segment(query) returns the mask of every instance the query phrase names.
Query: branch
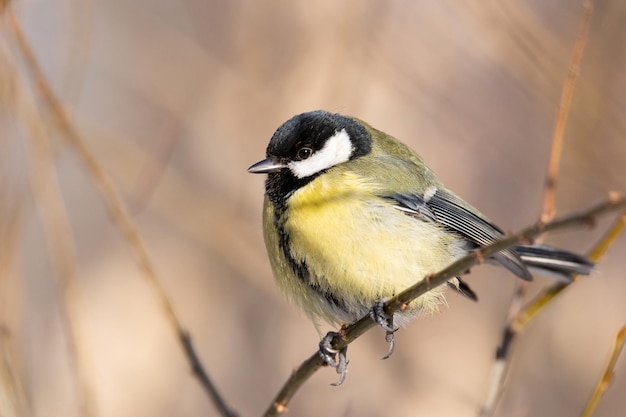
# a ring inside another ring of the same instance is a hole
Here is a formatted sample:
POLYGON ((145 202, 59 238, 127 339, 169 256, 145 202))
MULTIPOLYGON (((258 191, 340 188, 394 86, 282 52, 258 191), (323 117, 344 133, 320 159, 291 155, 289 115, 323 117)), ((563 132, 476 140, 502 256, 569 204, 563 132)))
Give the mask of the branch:
POLYGON ((623 349, 626 339, 626 326, 623 326, 620 331, 616 334, 611 352, 610 357, 602 376, 598 382, 593 393, 581 415, 583 417, 591 417, 593 414, 599 401, 604 393, 612 383, 614 378, 614 371, 616 363, 623 349))
POLYGON ((549 163, 544 193, 544 205, 541 220, 546 222, 554 218, 556 212, 555 193, 557 180, 562 152, 565 128, 570 110, 573 94, 577 79, 580 73, 580 64, 586 41, 592 13, 593 9, 593 0, 586 0, 584 4, 584 13, 582 21, 580 25, 579 33, 573 50, 567 77, 564 83, 552 140, 552 148, 549 163))
POLYGON ((90 151, 45 77, 10 5, 0 10, 5 16, 27 69, 36 85, 39 96, 53 120, 57 128, 80 159, 100 193, 112 221, 130 248, 142 275, 153 289, 171 328, 177 336, 189 365, 203 388, 222 416, 229 417, 237 416, 234 412, 228 408, 204 369, 192 345, 190 336, 181 323, 177 315, 141 237, 127 210, 122 198, 103 169, 90 151))
MULTIPOLYGON (((593 0, 585 0, 583 16, 570 61, 568 74, 563 84, 560 103, 552 137, 552 144, 545 183, 543 208, 540 220, 545 223, 553 219, 556 213, 556 187, 563 147, 565 130, 571 106, 574 91, 580 71, 580 66, 590 24, 593 7, 593 0)), ((524 281, 519 281, 516 286, 510 305, 501 341, 496 352, 496 363, 493 369, 492 377, 485 401, 479 415, 483 417, 491 415, 493 411, 503 386, 509 351, 516 338, 518 330, 514 325, 521 313, 522 303, 528 287, 528 283, 524 281)))
POLYGON ((81 417, 93 417, 98 416, 94 385, 93 374, 90 370, 92 361, 90 357, 87 340, 82 334, 78 321, 84 313, 86 303, 79 287, 79 278, 76 262, 76 248, 72 230, 65 203, 59 186, 58 177, 50 147, 48 134, 33 103, 27 102, 21 86, 17 105, 30 113, 17 116, 25 118, 22 122, 27 138, 29 155, 31 159, 29 173, 31 188, 37 213, 40 221, 52 269, 55 276, 61 302, 60 317, 67 344, 69 365, 75 381, 81 417))
MULTIPOLYGON (((563 217, 548 223, 539 223, 522 230, 515 234, 505 237, 490 245, 476 250, 442 270, 425 278, 386 302, 384 308, 385 314, 392 314, 397 311, 405 309, 411 301, 455 277, 464 274, 473 266, 481 263, 495 254, 514 245, 531 241, 541 234, 557 230, 572 228, 578 226, 592 226, 597 217, 612 212, 626 209, 626 198, 611 193, 608 200, 584 212, 563 217)), ((316 351, 297 368, 283 386, 263 416, 268 417, 275 416, 287 410, 287 405, 291 399, 308 378, 324 365, 324 361, 316 351)), ((347 346, 368 330, 376 325, 368 314, 357 321, 341 329, 340 335, 335 337, 332 342, 332 349, 340 350, 347 346)))
MULTIPOLYGON (((570 286, 573 282, 558 282, 553 285, 542 292, 537 296, 531 302, 521 309, 517 315, 511 323, 510 327, 517 333, 523 330, 531 319, 535 317, 543 308, 566 288, 570 286)), ((605 254, 615 241, 623 232, 626 226, 626 211, 620 215, 609 229, 588 253, 588 258, 592 261, 597 263, 604 254, 605 254)), ((574 277, 574 283, 578 277, 574 277)))
MULTIPOLYGON (((505 376, 508 354, 515 339, 525 328, 531 320, 539 314, 545 307, 574 282, 578 281, 578 276, 574 276, 572 282, 558 282, 545 289, 530 302, 524 306, 512 308, 505 329, 503 330, 501 342, 496 353, 496 361, 492 370, 492 377, 484 403, 479 413, 481 417, 491 416, 502 389, 505 376)), ((598 262, 622 233, 626 226, 626 211, 616 219, 614 223, 589 252, 588 257, 592 262, 598 262)))

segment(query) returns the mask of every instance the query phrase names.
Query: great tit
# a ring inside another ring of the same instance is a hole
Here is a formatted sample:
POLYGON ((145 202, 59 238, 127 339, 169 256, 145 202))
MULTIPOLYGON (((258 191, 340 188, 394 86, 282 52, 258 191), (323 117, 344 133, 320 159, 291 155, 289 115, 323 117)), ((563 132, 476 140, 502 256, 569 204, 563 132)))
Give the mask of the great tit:
MULTIPOLYGON (((369 313, 385 328, 392 348, 394 324, 404 325, 418 314, 434 312, 444 300, 442 286, 430 291, 413 301, 407 309, 389 318, 383 317, 381 302, 445 267, 475 249, 492 243, 503 236, 503 232, 476 209, 447 189, 418 155, 400 141, 356 118, 319 110, 296 115, 277 129, 268 145, 265 159, 251 166, 247 172, 266 175, 263 226, 264 238, 272 269, 279 287, 293 301, 318 325, 320 319, 334 325, 350 323, 369 313)), ((586 258, 570 252, 542 245, 520 245, 499 253, 488 260, 503 266, 524 280, 532 280, 529 268, 570 279, 573 274, 589 274, 594 265, 586 258)), ((334 361, 327 336, 320 345, 321 355, 345 377, 345 351, 342 365, 334 361)), ((459 277, 448 284, 474 300, 476 295, 459 277)))

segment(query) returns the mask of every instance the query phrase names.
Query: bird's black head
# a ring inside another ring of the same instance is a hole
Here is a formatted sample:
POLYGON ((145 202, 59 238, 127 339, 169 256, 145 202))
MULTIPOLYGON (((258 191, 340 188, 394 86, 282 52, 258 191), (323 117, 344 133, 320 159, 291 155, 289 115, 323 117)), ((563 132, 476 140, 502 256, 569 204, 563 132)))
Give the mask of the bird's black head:
POLYGON ((301 187, 328 169, 357 157, 368 154, 371 149, 371 136, 363 125, 357 120, 341 115, 320 110, 296 115, 279 127, 271 139, 267 148, 266 159, 250 167, 248 171, 252 173, 269 173, 266 186, 268 194, 273 201, 277 199, 284 200, 295 190, 301 187))

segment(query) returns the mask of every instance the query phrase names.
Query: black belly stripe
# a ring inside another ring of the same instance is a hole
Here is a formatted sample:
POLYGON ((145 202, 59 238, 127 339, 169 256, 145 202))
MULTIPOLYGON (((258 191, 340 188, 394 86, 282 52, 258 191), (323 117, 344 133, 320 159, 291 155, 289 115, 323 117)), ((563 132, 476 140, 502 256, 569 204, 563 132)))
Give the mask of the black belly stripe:
POLYGON ((308 282, 307 285, 315 292, 325 299, 328 303, 334 307, 339 310, 346 311, 345 304, 331 293, 320 288, 319 284, 312 282, 308 282))
MULTIPOLYGON (((297 187, 286 187, 287 183, 284 178, 270 174, 266 185, 268 195, 274 206, 274 225, 279 237, 279 247, 285 259, 296 276, 315 293, 328 302, 328 304, 339 310, 347 311, 344 303, 330 292, 322 289, 318 283, 312 280, 308 266, 304 260, 299 261, 294 258, 290 249, 290 237, 284 227, 286 219, 284 214, 287 210, 287 201, 293 192, 297 187)), ((312 178, 305 180, 309 182, 312 178)), ((299 187, 304 184, 298 184, 299 187)))
POLYGON ((293 190, 284 189, 286 185, 289 181, 285 180, 290 176, 275 174, 270 174, 266 182, 266 192, 273 206, 273 224, 279 239, 279 249, 290 267, 296 276, 301 280, 305 282, 310 281, 310 275, 306 263, 297 261, 293 256, 290 249, 290 237, 284 227, 286 221, 287 201, 293 192, 293 190))
POLYGON ((280 223, 280 221, 277 217, 275 226, 279 236, 279 243, 280 249, 287 262, 297 277, 313 291, 318 294, 323 298, 331 305, 340 310, 345 310, 345 304, 330 292, 322 289, 318 283, 311 280, 309 269, 305 261, 297 261, 293 256, 290 249, 290 238, 288 233, 284 229, 280 223))
POLYGON ((288 234, 282 228, 278 228, 279 240, 280 249, 291 268, 298 278, 306 283, 310 282, 310 274, 307 265, 305 261, 297 261, 293 256, 290 249, 290 238, 288 234))

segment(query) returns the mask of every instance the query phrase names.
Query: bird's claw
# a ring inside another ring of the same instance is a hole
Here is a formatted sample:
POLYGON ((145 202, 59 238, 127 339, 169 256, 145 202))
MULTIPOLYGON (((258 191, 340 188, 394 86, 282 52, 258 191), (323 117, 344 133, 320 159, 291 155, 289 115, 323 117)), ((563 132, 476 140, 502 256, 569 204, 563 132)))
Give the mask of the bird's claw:
POLYGON ((320 341, 318 353, 329 367, 335 368, 336 372, 340 375, 339 380, 331 385, 338 386, 344 382, 347 375, 347 367, 348 363, 347 358, 347 346, 346 346, 339 350, 332 348, 332 341, 336 336, 340 336, 340 334, 336 332, 328 332, 324 338, 320 341), (335 359, 336 355, 338 359, 335 359))
MULTIPOLYGON (((332 347, 332 343, 335 337, 342 337, 341 333, 333 332, 328 332, 322 339, 319 344, 319 348, 318 352, 325 364, 335 369, 340 376, 338 381, 330 385, 339 386, 345 381, 347 374, 347 345, 339 350, 332 347)), ((372 320, 382 327, 386 332, 385 339, 389 344, 389 348, 387 354, 381 359, 387 359, 394 353, 395 342, 394 333, 399 329, 393 325, 393 315, 388 315, 384 310, 384 301, 381 300, 376 302, 370 310, 370 316, 372 320)))
POLYGON ((399 329, 396 327, 394 327, 393 320, 393 315, 388 315, 384 310, 384 301, 381 300, 376 302, 370 310, 370 317, 379 325, 386 331, 385 339, 389 344, 389 348, 387 353, 382 359, 387 359, 393 354, 395 346, 395 342, 394 333, 399 329))

